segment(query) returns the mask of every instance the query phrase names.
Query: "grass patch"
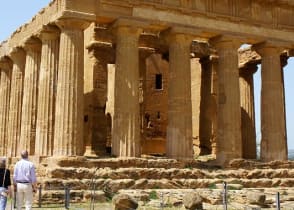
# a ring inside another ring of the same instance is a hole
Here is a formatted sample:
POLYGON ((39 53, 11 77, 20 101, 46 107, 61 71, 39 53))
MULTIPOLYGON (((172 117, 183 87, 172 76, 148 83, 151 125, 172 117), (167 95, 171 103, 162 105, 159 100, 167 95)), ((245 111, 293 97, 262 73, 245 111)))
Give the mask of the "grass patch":
POLYGON ((215 183, 212 183, 208 185, 208 188, 211 189, 216 189, 217 188, 215 183))
POLYGON ((152 190, 154 191, 151 191, 149 195, 149 199, 152 200, 158 199, 158 197, 156 191, 152 190))

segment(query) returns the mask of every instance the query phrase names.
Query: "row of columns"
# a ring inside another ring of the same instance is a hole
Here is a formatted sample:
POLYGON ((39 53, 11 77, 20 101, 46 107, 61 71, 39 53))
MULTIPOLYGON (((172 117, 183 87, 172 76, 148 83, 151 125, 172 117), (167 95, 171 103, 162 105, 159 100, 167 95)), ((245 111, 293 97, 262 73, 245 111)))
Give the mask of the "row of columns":
POLYGON ((14 157, 18 155, 20 150, 27 149, 31 155, 43 156, 82 155, 83 149, 82 133, 83 119, 83 61, 84 57, 83 30, 87 27, 88 23, 84 21, 66 20, 62 20, 57 23, 59 28, 52 26, 46 26, 37 38, 31 38, 25 42, 24 47, 14 48, 6 60, 2 59, 1 66, 1 78, 3 82, 1 80, 1 111, 0 115, 1 123, 1 155, 6 155, 10 157, 14 157), (13 62, 12 69, 7 65, 13 62))
MULTIPOLYGON (((20 149, 28 149, 30 153, 40 156, 59 156, 82 155, 84 151, 83 138, 83 63, 84 57, 83 30, 88 26, 87 22, 69 19, 56 21, 58 28, 52 27, 46 27, 37 39, 31 39, 26 42, 24 48, 17 48, 12 51, 7 62, 1 61, 1 95, 4 99, 1 103, 0 117, 1 123, 1 155, 16 156, 20 149), (8 73, 12 72, 10 82, 8 73), (8 96, 10 91, 10 100, 8 96)), ((113 26, 116 36, 116 68, 114 93, 115 97, 112 136, 112 151, 114 155, 122 157, 140 157, 140 139, 139 68, 139 39, 142 29, 131 24, 122 24, 118 23, 113 26)), ((245 107, 246 103, 240 102, 240 93, 237 51, 241 43, 232 38, 219 37, 209 41, 217 50, 218 57, 217 70, 208 71, 207 74, 217 75, 217 86, 212 87, 212 92, 215 96, 217 103, 212 135, 216 136, 215 149, 217 160, 223 163, 228 160, 242 157, 243 148, 241 130, 241 111, 240 106, 245 107)), ((169 81, 167 143, 167 154, 168 158, 187 159, 193 159, 192 142, 191 69, 190 58, 190 47, 194 37, 175 28, 161 35, 168 41, 169 49, 169 62, 170 66, 169 81)), ((282 83, 280 71, 280 52, 277 47, 263 46, 256 49, 262 56, 262 152, 262 159, 266 160, 279 159, 285 159, 285 118, 280 114, 284 111, 282 83)))

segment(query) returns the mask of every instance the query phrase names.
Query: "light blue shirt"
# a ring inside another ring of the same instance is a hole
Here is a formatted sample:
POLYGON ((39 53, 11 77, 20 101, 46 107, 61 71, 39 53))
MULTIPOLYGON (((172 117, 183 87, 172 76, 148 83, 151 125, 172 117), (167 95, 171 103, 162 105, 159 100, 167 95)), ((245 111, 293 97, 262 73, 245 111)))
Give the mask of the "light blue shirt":
POLYGON ((31 162, 27 159, 21 159, 21 160, 17 162, 14 168, 14 173, 13 177, 14 183, 21 182, 23 182, 36 183, 36 179, 35 168, 32 162, 31 162))

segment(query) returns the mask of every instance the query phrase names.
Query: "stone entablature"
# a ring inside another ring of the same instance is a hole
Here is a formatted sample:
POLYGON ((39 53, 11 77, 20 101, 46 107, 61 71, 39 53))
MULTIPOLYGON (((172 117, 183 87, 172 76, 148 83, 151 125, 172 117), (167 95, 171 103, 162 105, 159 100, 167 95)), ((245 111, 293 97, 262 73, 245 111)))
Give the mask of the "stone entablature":
MULTIPOLYGON (((15 31, 9 39, 7 44, 11 48, 18 46, 27 39, 34 35, 36 35, 42 30, 42 26, 50 24, 61 18, 74 18, 76 17, 90 21, 95 21, 100 24, 110 24, 119 17, 127 17, 145 21, 144 25, 141 25, 144 29, 158 32, 166 29, 172 26, 179 25, 192 28, 188 30, 193 32, 200 38, 208 39, 215 36, 226 33, 239 35, 241 40, 248 43, 254 43, 267 40, 286 41, 290 49, 294 43, 293 31, 294 27, 293 17, 294 13, 294 6, 292 2, 288 1, 255 1, 245 0, 241 1, 225 0, 216 1, 210 0, 143 0, 137 0, 133 1, 125 0, 86 0, 82 2, 63 0, 53 0, 48 6, 39 12, 32 20, 15 31)), ((0 56, 8 54, 6 44, 2 43, 0 48, 0 56)))

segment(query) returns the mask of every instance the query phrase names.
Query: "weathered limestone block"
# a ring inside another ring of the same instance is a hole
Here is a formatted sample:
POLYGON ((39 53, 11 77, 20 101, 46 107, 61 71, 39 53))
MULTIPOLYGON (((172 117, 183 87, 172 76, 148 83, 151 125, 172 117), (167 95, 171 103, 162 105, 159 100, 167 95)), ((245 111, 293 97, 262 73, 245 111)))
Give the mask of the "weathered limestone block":
POLYGON ((0 84, 0 99, 1 97, 0 106, 0 155, 2 156, 6 156, 8 141, 7 143, 8 132, 7 128, 8 120, 9 106, 10 94, 11 74, 12 67, 13 63, 10 59, 6 57, 2 57, 0 60, 0 79, 1 77, 0 84))
POLYGON ((202 202, 202 198, 199 194, 193 193, 187 193, 189 194, 185 194, 185 196, 183 198, 183 203, 186 209, 193 210, 202 210, 203 208, 202 202))
POLYGON ((20 48, 14 48, 10 54, 10 56, 13 62, 12 76, 11 83, 10 101, 9 106, 8 134, 7 157, 14 157, 19 154, 16 148, 20 148, 19 143, 20 139, 21 125, 21 116, 23 89, 23 81, 25 65, 25 51, 20 48))
POLYGON ((22 102, 21 132, 20 138, 19 153, 24 149, 28 151, 30 155, 34 155, 35 151, 36 126, 37 112, 37 101, 38 77, 40 68, 41 48, 41 42, 37 39, 33 38, 26 41, 25 45, 26 55, 26 61, 24 77, 23 98, 22 102))
POLYGON ((122 210, 137 209, 138 207, 138 203, 130 196, 126 194, 117 194, 113 199, 113 204, 115 208, 115 210, 122 210))
POLYGON ((42 53, 40 68, 38 92, 38 107, 37 112, 36 135, 36 139, 35 154, 41 156, 53 156, 53 146, 54 124, 55 104, 56 92, 56 88, 58 68, 59 46, 59 30, 54 27, 45 27, 39 36, 42 42, 42 53))
POLYGON ((264 193, 254 192, 248 192, 247 197, 249 203, 251 204, 255 204, 264 205, 266 200, 266 195, 264 193))
POLYGON ((91 199, 96 201, 94 202, 106 202, 107 200, 105 193, 106 192, 100 191, 95 191, 95 194, 92 193, 94 192, 86 192, 88 191, 84 192, 84 200, 89 200, 91 199))

